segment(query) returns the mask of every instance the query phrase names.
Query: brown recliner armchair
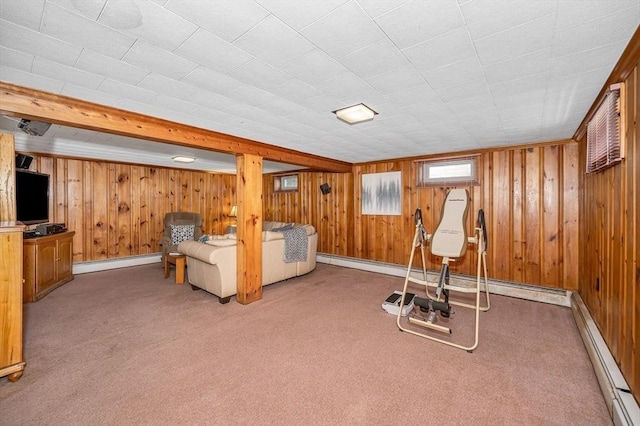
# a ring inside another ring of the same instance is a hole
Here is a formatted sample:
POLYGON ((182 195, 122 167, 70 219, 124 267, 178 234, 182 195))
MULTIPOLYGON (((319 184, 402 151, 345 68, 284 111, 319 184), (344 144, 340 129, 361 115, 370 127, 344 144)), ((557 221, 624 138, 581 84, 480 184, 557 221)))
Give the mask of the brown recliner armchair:
MULTIPOLYGON (((162 248, 162 262, 164 265, 164 258, 167 253, 176 252, 178 244, 183 240, 185 236, 184 231, 188 230, 188 226, 186 229, 181 226, 188 225, 193 225, 193 232, 192 239, 197 240, 203 235, 202 228, 202 219, 201 214, 189 212, 172 212, 165 214, 164 222, 165 226, 163 237, 158 241, 162 248), (179 240, 177 244, 172 243, 174 242, 172 237, 175 237, 179 240), (172 235, 172 225, 174 225, 173 230, 174 235, 172 235), (182 233, 182 235, 177 235, 182 233)), ((191 237, 190 232, 187 236, 191 237)))

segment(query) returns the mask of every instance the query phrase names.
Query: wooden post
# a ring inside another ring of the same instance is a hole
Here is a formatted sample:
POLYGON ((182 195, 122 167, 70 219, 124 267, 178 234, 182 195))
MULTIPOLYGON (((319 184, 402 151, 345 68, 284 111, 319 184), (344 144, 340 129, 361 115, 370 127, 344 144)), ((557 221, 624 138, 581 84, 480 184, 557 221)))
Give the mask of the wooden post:
POLYGON ((14 137, 10 134, 0 134, 0 221, 7 222, 16 220, 15 178, 15 156, 14 137))
POLYGON ((262 200, 263 196, 262 185, 262 157, 255 155, 245 154, 237 156, 237 181, 236 185, 237 195, 237 301, 242 304, 248 304, 262 298, 262 200))

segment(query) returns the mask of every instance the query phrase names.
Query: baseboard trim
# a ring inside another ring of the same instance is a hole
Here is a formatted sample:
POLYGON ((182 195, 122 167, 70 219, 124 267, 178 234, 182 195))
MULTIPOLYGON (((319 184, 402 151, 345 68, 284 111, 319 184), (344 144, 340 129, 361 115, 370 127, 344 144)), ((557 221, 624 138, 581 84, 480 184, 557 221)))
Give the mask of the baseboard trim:
MULTIPOLYGON (((496 280, 488 279, 489 289, 492 294, 496 294, 539 302, 569 307, 571 303, 571 291, 556 289, 496 280)), ((340 256, 317 253, 317 262, 390 275, 405 278, 407 271, 407 266, 340 256)), ((475 286, 476 277, 457 274, 451 274, 451 281, 453 285, 466 287, 475 286)), ((438 271, 427 271, 428 280, 438 282, 438 271)), ((422 270, 412 267, 412 276, 421 278, 422 270)))
POLYGON ((122 258, 110 259, 86 262, 76 263, 73 264, 73 274, 79 274, 103 271, 108 270, 154 263, 160 263, 161 259, 161 255, 158 253, 153 253, 155 254, 147 255, 131 256, 122 258))
POLYGON ((571 306, 574 318, 591 361, 609 412, 615 425, 626 426, 640 426, 640 409, 615 361, 594 321, 579 294, 574 293, 571 298, 571 306))

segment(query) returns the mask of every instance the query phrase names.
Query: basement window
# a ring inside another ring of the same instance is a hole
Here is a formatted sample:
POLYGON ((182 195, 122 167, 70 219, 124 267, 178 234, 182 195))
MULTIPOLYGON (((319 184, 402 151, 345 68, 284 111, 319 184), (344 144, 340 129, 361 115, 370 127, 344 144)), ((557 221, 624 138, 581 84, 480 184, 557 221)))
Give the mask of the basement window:
POLYGON ((285 175, 274 176, 274 192, 293 192, 298 190, 298 174, 289 174, 285 175))
POLYGON ((611 85, 587 126, 587 162, 586 169, 587 173, 595 172, 609 167, 621 161, 623 157, 622 153, 620 132, 620 84, 611 85))
POLYGON ((477 155, 470 157, 462 157, 449 159, 431 160, 421 160, 417 162, 417 187, 440 187, 460 185, 478 185, 477 164, 477 155))

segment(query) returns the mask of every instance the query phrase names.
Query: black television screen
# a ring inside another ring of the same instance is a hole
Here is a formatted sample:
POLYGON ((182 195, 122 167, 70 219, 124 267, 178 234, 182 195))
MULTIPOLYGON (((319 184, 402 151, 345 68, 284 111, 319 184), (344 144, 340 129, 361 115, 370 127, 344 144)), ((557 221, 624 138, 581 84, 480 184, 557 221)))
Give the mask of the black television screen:
POLYGON ((49 222, 49 175, 38 173, 18 170, 16 173, 16 198, 17 220, 27 225, 39 223, 49 222))

